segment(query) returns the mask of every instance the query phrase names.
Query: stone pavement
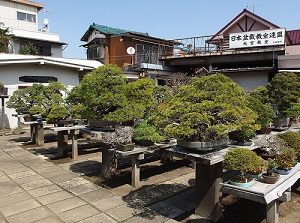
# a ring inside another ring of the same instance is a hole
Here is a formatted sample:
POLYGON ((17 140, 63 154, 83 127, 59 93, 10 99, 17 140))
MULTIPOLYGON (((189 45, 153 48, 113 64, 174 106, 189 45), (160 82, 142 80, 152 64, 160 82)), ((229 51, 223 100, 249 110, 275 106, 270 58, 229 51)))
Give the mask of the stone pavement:
POLYGON ((0 136, 0 223, 8 222, 17 223, 37 222, 41 223, 72 222, 88 223, 89 222, 106 223, 125 222, 123 223, 136 222, 140 223, 147 222, 165 222, 169 223, 178 221, 172 220, 191 212, 194 210, 195 194, 194 188, 189 184, 194 175, 190 174, 179 177, 171 181, 160 184, 154 187, 150 187, 140 191, 121 196, 109 190, 96 185, 79 175, 67 169, 54 164, 10 142, 6 136, 0 136))

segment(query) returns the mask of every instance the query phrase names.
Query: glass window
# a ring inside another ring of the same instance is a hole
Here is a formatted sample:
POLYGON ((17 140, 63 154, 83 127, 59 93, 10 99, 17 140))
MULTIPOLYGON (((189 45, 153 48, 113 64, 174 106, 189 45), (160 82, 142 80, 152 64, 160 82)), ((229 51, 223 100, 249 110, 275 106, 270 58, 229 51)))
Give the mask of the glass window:
POLYGON ((36 15, 24 13, 22 12, 17 12, 17 19, 22 21, 26 21, 36 23, 36 15))

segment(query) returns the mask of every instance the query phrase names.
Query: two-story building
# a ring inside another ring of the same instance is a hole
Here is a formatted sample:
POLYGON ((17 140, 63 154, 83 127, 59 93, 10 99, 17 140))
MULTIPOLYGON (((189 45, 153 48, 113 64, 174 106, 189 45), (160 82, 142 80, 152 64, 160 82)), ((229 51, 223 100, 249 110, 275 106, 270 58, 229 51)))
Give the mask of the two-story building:
POLYGON ((49 32, 47 20, 43 21, 43 25, 39 25, 38 14, 43 8, 43 4, 25 0, 0 0, 0 28, 5 29, 9 28, 10 34, 13 34, 15 38, 10 42, 10 53, 0 53, 0 80, 7 89, 7 95, 2 95, 1 106, 0 124, 6 128, 14 128, 18 126, 17 118, 12 115, 15 114, 14 109, 7 109, 5 103, 15 90, 29 86, 35 83, 47 84, 54 81, 60 82, 68 86, 69 89, 78 85, 85 74, 102 65, 101 62, 94 60, 88 60, 64 58, 62 53, 65 43, 61 42, 58 34, 53 34, 49 32), (21 47, 30 43, 38 50, 38 55, 22 55, 18 53, 21 47))

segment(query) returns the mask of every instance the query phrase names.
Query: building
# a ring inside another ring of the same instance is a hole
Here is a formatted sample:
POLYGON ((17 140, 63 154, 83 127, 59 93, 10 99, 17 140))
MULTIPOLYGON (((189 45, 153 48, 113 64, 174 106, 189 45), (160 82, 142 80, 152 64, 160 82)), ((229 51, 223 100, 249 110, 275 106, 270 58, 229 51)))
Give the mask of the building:
POLYGON ((4 29, 9 28, 10 33, 16 37, 11 43, 10 48, 10 52, 13 53, 18 54, 21 47, 27 45, 31 43, 35 46, 38 51, 38 54, 44 56, 62 57, 62 48, 66 43, 61 42, 58 34, 53 34, 49 32, 48 25, 49 20, 45 20, 43 24, 39 24, 38 13, 44 8, 43 4, 25 0, 0 0, 0 28, 4 29))
POLYGON ((207 73, 215 73, 220 72, 230 77, 236 82, 247 90, 252 90, 258 86, 263 86, 267 84, 275 74, 284 69, 294 70, 299 68, 300 50, 300 31, 296 30, 292 31, 288 31, 245 9, 214 35, 180 39, 173 40, 181 43, 173 53, 165 54, 160 58, 165 65, 172 66, 179 68, 184 68, 188 67, 192 68, 191 72, 196 75, 199 70, 207 70, 207 73))
POLYGON ((2 106, 0 118, 1 126, 7 128, 14 128, 18 126, 18 119, 12 115, 15 114, 14 109, 7 109, 5 105, 6 102, 15 90, 30 86, 35 83, 39 83, 46 84, 50 82, 56 81, 66 85, 70 89, 75 86, 79 85, 80 81, 84 76, 87 73, 102 65, 99 61, 91 60, 70 59, 62 57, 63 46, 67 44, 60 41, 58 34, 53 34, 49 32, 47 19, 42 25, 39 25, 38 12, 44 8, 43 4, 25 0, 0 0, 0 28, 5 29, 9 28, 10 33, 16 37, 10 43, 10 53, 0 53, 0 80, 4 85, 7 90, 7 95, 1 95, 2 102, 2 106), (19 50, 24 46, 30 43, 38 50, 38 55, 23 55, 19 54, 19 50))
POLYGON ((123 69, 123 73, 129 80, 133 80, 139 78, 139 76, 150 76, 158 82, 162 81, 167 77, 165 76, 175 71, 174 69, 163 65, 163 63, 159 60, 160 56, 173 51, 174 42, 169 40, 162 39, 150 36, 148 33, 137 32, 128 30, 110 27, 93 23, 89 27, 80 40, 87 43, 83 45, 87 50, 87 59, 94 59, 106 64, 116 64, 123 69))

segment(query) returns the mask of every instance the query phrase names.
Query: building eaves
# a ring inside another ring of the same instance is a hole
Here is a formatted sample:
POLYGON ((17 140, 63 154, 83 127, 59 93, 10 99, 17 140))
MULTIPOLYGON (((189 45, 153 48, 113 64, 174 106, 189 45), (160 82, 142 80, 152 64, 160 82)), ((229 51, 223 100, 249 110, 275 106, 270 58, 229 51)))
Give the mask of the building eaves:
POLYGON ((38 8, 38 11, 42 10, 44 7, 44 5, 36 2, 25 0, 10 0, 10 1, 21 4, 27 5, 34 6, 38 8))
POLYGON ((291 30, 287 31, 287 33, 291 41, 291 45, 300 45, 300 29, 296 30, 291 30))

